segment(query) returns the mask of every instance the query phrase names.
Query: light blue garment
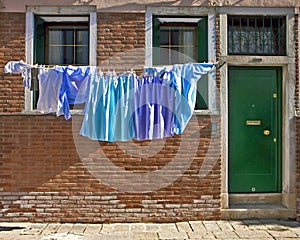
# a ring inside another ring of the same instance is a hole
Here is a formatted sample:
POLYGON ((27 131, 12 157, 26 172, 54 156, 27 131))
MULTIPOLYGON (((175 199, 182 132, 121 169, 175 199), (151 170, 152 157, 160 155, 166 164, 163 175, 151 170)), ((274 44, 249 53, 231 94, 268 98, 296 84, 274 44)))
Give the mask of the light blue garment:
POLYGON ((45 68, 41 68, 40 67, 38 76, 39 80, 39 98, 37 104, 37 110, 45 112, 57 112, 58 110, 58 102, 60 91, 60 89, 63 77, 63 73, 57 71, 53 69, 46 70, 45 68))
POLYGON ((108 124, 106 110, 108 108, 108 104, 110 95, 107 93, 108 89, 109 81, 105 81, 103 74, 98 75, 96 73, 92 75, 90 83, 90 92, 88 100, 85 107, 85 114, 82 126, 80 132, 81 134, 90 138, 94 140, 108 139, 107 134, 108 136, 108 124))
POLYGON ((118 77, 115 73, 111 73, 104 75, 94 73, 91 79, 90 86, 90 94, 85 109, 85 115, 80 132, 82 135, 94 140, 99 140, 112 142, 115 141, 126 141, 132 139, 135 135, 132 117, 132 86, 134 76, 131 74, 123 74, 118 77))
POLYGON ((11 61, 6 64, 4 68, 4 72, 6 73, 19 74, 21 73, 23 78, 23 86, 29 88, 31 88, 31 67, 27 64, 21 60, 19 61, 11 61))
POLYGON ((107 111, 110 94, 107 93, 108 89, 109 81, 105 81, 103 74, 98 75, 96 73, 92 75, 90 85, 90 92, 88 100, 85 107, 85 114, 84 118, 80 132, 83 136, 86 136, 94 140, 99 140, 103 139, 104 140, 108 139, 107 134, 108 136, 108 116, 107 111))
POLYGON ((192 116, 195 108, 197 91, 197 82, 203 74, 207 74, 212 69, 214 65, 210 63, 188 63, 190 64, 185 64, 181 66, 174 65, 174 70, 176 78, 175 83, 176 92, 175 115, 176 116, 175 121, 175 127, 174 131, 178 134, 182 134, 187 125, 188 122, 192 116))
POLYGON ((110 96, 111 94, 110 103, 110 127, 109 125, 110 130, 109 141, 126 141, 131 139, 135 136, 134 125, 132 117, 133 109, 132 110, 133 105, 132 104, 133 100, 132 91, 134 78, 134 74, 122 74, 117 77, 115 74, 110 85, 110 96))

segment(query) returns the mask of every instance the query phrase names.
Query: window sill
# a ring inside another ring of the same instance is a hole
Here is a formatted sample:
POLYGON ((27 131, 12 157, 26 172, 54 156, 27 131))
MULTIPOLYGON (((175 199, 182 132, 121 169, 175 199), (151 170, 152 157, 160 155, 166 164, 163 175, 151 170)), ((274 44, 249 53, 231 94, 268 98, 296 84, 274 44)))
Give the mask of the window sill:
MULTIPOLYGON (((54 112, 47 113, 42 111, 34 110, 26 111, 28 110, 24 110, 21 112, 6 113, 4 112, 0 113, 0 116, 50 116, 48 115, 56 116, 56 113, 54 112)), ((218 116, 220 115, 219 111, 213 110, 195 110, 193 114, 193 115, 198 116, 208 116, 206 115, 213 116, 218 116)), ((83 110, 70 110, 71 114, 74 115, 84 115, 83 110)), ((297 115, 296 113, 296 117, 300 117, 300 111, 297 115)))
POLYGON ((218 116, 220 115, 219 111, 215 110, 194 110, 194 111, 193 115, 198 116, 208 116, 206 115, 213 116, 218 116))
MULTIPOLYGON (((8 113, 4 112, 0 113, 0 116, 56 116, 56 114, 55 112, 51 112, 47 113, 42 111, 34 110, 24 110, 21 112, 11 112, 13 113, 7 112, 8 113)), ((83 110, 70 110, 71 114, 74 115, 84 115, 83 112, 83 110)))

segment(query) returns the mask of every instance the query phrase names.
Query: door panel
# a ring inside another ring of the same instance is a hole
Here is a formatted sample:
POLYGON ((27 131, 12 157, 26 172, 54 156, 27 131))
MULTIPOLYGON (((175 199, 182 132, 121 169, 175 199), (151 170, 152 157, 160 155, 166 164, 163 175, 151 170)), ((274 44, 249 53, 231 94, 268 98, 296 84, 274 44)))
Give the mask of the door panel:
POLYGON ((229 88, 229 186, 229 192, 233 193, 266 192, 275 192, 279 191, 280 183, 279 185, 280 153, 280 118, 281 113, 280 106, 280 85, 281 73, 280 68, 271 68, 233 67, 229 69, 229 80, 228 84, 229 88))

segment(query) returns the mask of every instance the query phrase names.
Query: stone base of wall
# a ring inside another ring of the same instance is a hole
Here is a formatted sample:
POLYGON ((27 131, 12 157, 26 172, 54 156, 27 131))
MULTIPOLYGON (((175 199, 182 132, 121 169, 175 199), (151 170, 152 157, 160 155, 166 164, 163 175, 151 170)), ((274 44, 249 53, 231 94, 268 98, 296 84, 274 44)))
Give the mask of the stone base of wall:
POLYGON ((296 161, 296 203, 297 217, 297 221, 300 221, 300 117, 296 117, 295 120, 296 133, 295 137, 296 145, 295 149, 296 161))

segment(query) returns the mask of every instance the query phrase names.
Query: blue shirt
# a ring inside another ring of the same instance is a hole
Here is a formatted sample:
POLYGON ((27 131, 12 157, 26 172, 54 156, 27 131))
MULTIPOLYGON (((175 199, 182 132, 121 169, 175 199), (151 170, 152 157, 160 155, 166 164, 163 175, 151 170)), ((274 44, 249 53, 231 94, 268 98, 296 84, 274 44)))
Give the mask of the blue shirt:
POLYGON ((91 73, 91 67, 80 67, 66 66, 68 67, 56 66, 55 70, 62 73, 63 75, 58 102, 58 106, 57 115, 58 116, 64 115, 67 120, 71 118, 70 104, 79 104, 87 102, 89 91, 89 84, 91 73))

